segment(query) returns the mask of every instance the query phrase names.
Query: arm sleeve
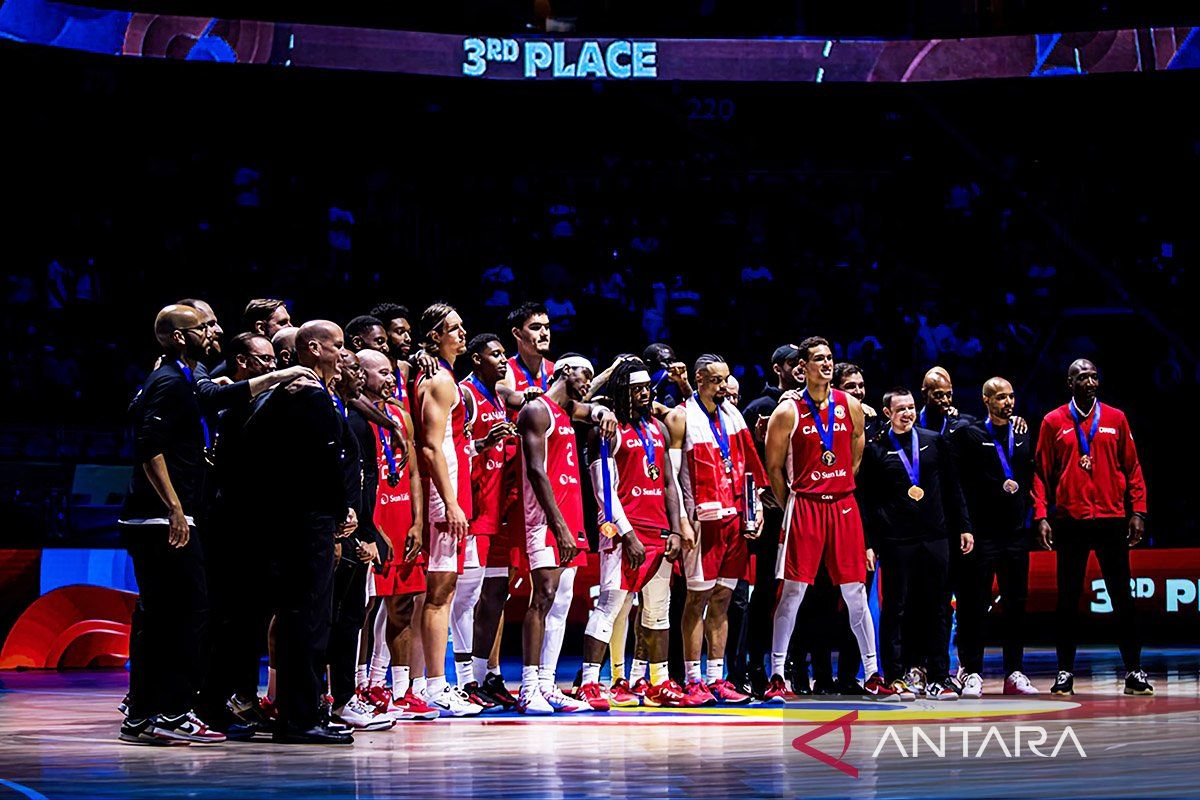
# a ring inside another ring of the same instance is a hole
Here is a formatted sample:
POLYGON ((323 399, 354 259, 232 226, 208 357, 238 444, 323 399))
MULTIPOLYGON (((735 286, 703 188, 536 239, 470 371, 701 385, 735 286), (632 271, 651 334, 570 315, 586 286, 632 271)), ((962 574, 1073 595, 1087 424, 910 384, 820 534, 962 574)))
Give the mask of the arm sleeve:
POLYGON ((1032 480, 1031 492, 1033 503, 1033 516, 1035 520, 1047 518, 1049 505, 1053 502, 1052 496, 1054 484, 1053 480, 1054 462, 1052 429, 1048 417, 1043 419, 1034 456, 1034 472, 1032 480))
POLYGON ((604 489, 602 469, 603 462, 607 462, 611 482, 612 520, 618 527, 623 535, 633 532, 633 526, 627 519, 618 495, 618 483, 619 477, 614 458, 610 457, 605 459, 598 458, 589 465, 589 471, 594 492, 599 509, 598 520, 601 524, 604 520, 604 489))
POLYGON ((1125 503, 1128 513, 1146 513, 1147 507, 1146 487, 1139 459, 1127 418, 1123 418, 1123 422, 1119 433, 1118 454, 1121 468, 1126 477, 1126 490, 1125 503))

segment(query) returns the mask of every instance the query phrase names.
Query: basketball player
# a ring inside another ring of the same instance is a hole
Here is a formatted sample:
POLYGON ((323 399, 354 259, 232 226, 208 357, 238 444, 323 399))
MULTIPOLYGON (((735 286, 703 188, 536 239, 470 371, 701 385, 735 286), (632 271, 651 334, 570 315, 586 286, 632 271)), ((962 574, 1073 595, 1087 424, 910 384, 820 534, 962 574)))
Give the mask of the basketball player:
POLYGON ((741 414, 725 401, 729 368, 721 356, 706 353, 695 364, 696 391, 666 417, 673 447, 682 451, 679 481, 688 518, 699 523, 697 545, 684 551, 684 568, 687 590, 682 623, 686 682, 685 691, 691 704, 706 705, 717 703, 748 704, 750 697, 735 689, 724 675, 724 656, 728 631, 727 611, 737 580, 749 578, 749 559, 746 537, 756 537, 762 526, 762 511, 756 497, 745 495, 746 476, 752 476, 756 486, 764 486, 767 477, 741 414), (708 645, 707 684, 702 678, 700 668, 701 650, 705 639, 708 645))
POLYGON ((555 363, 546 357, 550 351, 551 329, 548 313, 543 304, 527 302, 513 309, 508 316, 508 323, 517 346, 517 354, 508 360, 508 373, 502 382, 515 391, 525 393, 531 398, 547 391, 549 379, 555 372, 555 363))
POLYGON ((364 452, 364 470, 369 467, 377 472, 375 503, 370 511, 384 545, 368 587, 369 601, 360 644, 358 684, 361 696, 375 707, 376 711, 398 720, 434 719, 439 715, 411 690, 411 663, 413 643, 419 648, 420 638, 414 636, 413 623, 416 601, 427 590, 421 553, 422 533, 426 508, 419 463, 406 455, 416 451, 411 417, 404 410, 387 404, 395 390, 395 377, 389 356, 375 349, 363 349, 358 354, 365 378, 364 397, 378 410, 393 419, 394 425, 387 428, 371 423, 372 447, 364 452), (383 686, 384 668, 391 663, 392 691, 383 686), (402 447, 391 434, 396 425, 403 431, 406 441, 402 447))
POLYGON ((576 567, 586 564, 587 539, 585 534, 577 446, 572 420, 588 420, 599 425, 603 436, 613 439, 618 421, 610 410, 583 402, 594 372, 590 361, 573 353, 559 360, 546 393, 527 403, 517 418, 524 464, 522 489, 525 544, 530 569, 531 597, 523 628, 524 663, 517 711, 528 714, 588 711, 591 704, 565 696, 554 681, 561 640, 555 629, 564 628, 573 592, 576 567))
POLYGON ((593 429, 589 445, 591 481, 600 509, 600 596, 586 626, 582 683, 577 696, 599 710, 608 709, 608 692, 599 683, 600 662, 613 634, 613 621, 631 593, 641 592, 640 626, 645 627, 652 683, 644 698, 648 706, 680 707, 685 699, 683 691, 668 675, 668 636, 671 566, 681 554, 684 538, 695 541, 687 519, 680 517, 673 470, 667 455, 668 433, 664 424, 652 417, 651 379, 641 360, 620 362, 610 375, 606 388, 618 421, 617 435, 610 446, 593 429))
POLYGON ((1146 486, 1128 421, 1123 412, 1097 400, 1100 379, 1095 365, 1086 359, 1077 359, 1068 368, 1067 383, 1072 400, 1046 415, 1040 429, 1033 482, 1034 515, 1042 548, 1057 551, 1057 639, 1058 675, 1050 691, 1056 695, 1072 695, 1079 597, 1083 584, 1089 552, 1094 549, 1114 614, 1126 674, 1124 692, 1133 695, 1152 695, 1154 690, 1141 666, 1135 607, 1129 590, 1130 570, 1128 550, 1142 541, 1147 509, 1146 486), (1055 508, 1055 520, 1048 519, 1051 503, 1055 508))
POLYGON ((473 454, 471 469, 472 504, 474 512, 469 528, 477 555, 477 564, 464 566, 450 615, 458 686, 486 710, 512 708, 517 700, 506 689, 498 673, 489 673, 489 661, 507 594, 510 559, 508 539, 501 531, 502 514, 507 495, 504 479, 506 466, 516 455, 519 443, 515 424, 509 420, 505 398, 514 394, 518 409, 524 398, 511 391, 502 383, 508 372, 508 363, 504 349, 496 334, 484 333, 472 338, 466 350, 473 372, 459 385, 469 394, 476 409, 471 430, 473 454), (490 580, 487 602, 483 603, 483 585, 490 580))
POLYGON ((431 375, 420 369, 416 378, 414 404, 417 417, 422 470, 428 483, 427 587, 421 623, 428 683, 425 700, 448 716, 475 716, 484 710, 456 686, 448 684, 444 675, 450 611, 458 576, 465 562, 471 504, 470 472, 471 448, 469 429, 471 414, 465 394, 454 379, 454 362, 466 351, 466 331, 458 311, 445 303, 437 303, 424 310, 421 320, 427 351, 438 358, 441 369, 431 375))
POLYGON ((367 315, 362 315, 352 319, 346 324, 345 331, 349 349, 355 353, 368 348, 373 349, 385 354, 389 353, 388 339, 382 322, 377 318, 367 315))
POLYGON ((850 625, 855 634, 867 678, 864 688, 868 696, 881 700, 898 700, 887 686, 877 667, 873 624, 870 615, 864 581, 868 567, 862 523, 855 497, 855 475, 861 462, 864 445, 864 416, 858 400, 832 387, 834 360, 828 340, 811 336, 800 343, 797 370, 804 373, 805 386, 800 399, 783 400, 769 418, 765 450, 772 491, 785 512, 776 576, 784 582, 774 614, 772 642, 772 676, 764 700, 777 703, 785 701, 784 665, 796 615, 808 587, 814 583, 819 565, 823 562, 834 585, 838 586, 849 613, 850 625))

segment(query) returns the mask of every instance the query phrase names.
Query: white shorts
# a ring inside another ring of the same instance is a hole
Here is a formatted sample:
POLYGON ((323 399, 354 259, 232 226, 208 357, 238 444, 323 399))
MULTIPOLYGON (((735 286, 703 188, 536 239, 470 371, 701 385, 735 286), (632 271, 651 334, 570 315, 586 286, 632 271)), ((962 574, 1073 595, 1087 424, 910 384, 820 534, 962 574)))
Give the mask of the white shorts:
POLYGON ((586 539, 577 540, 576 545, 580 550, 571 564, 562 565, 556 540, 545 525, 532 526, 526 525, 526 551, 529 563, 529 569, 553 568, 563 566, 585 566, 587 562, 587 544, 586 539))

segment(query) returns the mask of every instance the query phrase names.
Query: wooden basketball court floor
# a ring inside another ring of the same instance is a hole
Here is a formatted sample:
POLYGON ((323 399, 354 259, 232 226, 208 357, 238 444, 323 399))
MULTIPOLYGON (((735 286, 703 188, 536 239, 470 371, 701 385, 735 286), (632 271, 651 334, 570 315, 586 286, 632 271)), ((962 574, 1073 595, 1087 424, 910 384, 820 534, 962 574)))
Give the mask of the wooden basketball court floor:
MULTIPOLYGON (((989 651, 987 693, 982 700, 883 704, 847 698, 802 698, 784 708, 758 706, 677 711, 646 709, 528 719, 515 715, 401 724, 387 732, 357 734, 354 747, 277 746, 268 741, 160 749, 125 745, 116 740, 119 719, 115 710, 128 681, 124 671, 0 673, 0 798, 306 798, 505 798, 568 800, 577 798, 910 797, 1200 797, 1200 651, 1147 651, 1146 665, 1159 693, 1153 698, 1123 697, 1117 660, 1111 651, 1082 651, 1075 698, 1001 697, 996 654, 989 651)), ((1053 653, 1032 651, 1026 667, 1040 689, 1047 689, 1052 677, 1053 653)))

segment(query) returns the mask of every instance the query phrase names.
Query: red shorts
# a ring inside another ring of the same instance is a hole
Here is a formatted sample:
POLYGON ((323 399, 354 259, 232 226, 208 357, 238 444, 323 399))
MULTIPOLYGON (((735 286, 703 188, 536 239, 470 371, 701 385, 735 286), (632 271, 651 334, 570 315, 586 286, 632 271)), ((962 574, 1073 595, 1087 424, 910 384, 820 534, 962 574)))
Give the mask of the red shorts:
POLYGON ((488 539, 486 556, 481 556, 485 567, 491 569, 509 569, 518 568, 522 563, 522 553, 524 549, 524 531, 522 514, 518 511, 509 513, 501 523, 499 531, 488 539))
POLYGON ((392 561, 374 569, 374 596, 384 597, 426 592, 425 568, 422 558, 418 557, 414 563, 392 561))
POLYGON ((746 540, 741 531, 742 523, 740 516, 734 515, 721 520, 699 521, 698 545, 690 550, 685 550, 683 560, 683 573, 691 590, 710 588, 701 585, 721 579, 733 580, 750 579, 750 562, 746 540))
POLYGON ((639 592, 658 571, 664 559, 666 542, 655 534, 651 536, 644 531, 638 531, 638 535, 645 548, 645 561, 636 569, 632 569, 624 555, 624 545, 620 539, 607 540, 602 538, 600 545, 600 591, 624 590, 631 592, 639 592))
POLYGON ((859 509, 853 493, 828 501, 809 496, 793 494, 788 502, 781 534, 781 545, 777 562, 776 578, 813 584, 823 559, 833 584, 838 585, 865 581, 866 572, 865 541, 859 509))

